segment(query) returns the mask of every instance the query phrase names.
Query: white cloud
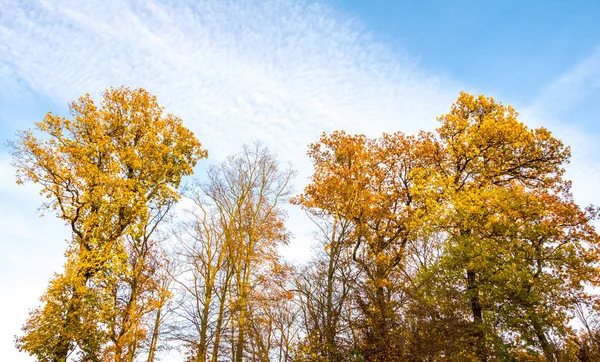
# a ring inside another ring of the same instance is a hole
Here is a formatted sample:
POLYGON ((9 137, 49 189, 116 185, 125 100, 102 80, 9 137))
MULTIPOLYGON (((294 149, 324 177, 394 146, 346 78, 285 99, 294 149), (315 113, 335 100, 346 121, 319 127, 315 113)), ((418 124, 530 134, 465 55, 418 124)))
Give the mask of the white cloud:
MULTIPOLYGON (((97 95, 109 85, 141 86, 156 94, 169 111, 181 116, 209 150, 213 162, 239 149, 242 144, 259 138, 285 161, 292 161, 300 171, 296 187, 300 190, 310 172, 310 164, 305 156, 306 144, 316 140, 320 132, 341 129, 375 135, 383 131, 433 129, 436 116, 446 111, 457 92, 456 84, 424 72, 408 58, 372 41, 359 23, 322 4, 281 0, 265 1, 97 1, 15 2, 0 0, 0 81, 5 87, 0 90, 0 97, 18 106, 18 101, 39 93, 57 103, 66 103, 85 93, 97 95)), ((60 265, 61 237, 46 232, 54 226, 42 223, 31 214, 40 198, 29 198, 29 187, 7 190, 3 175, 0 191, 14 195, 2 210, 7 224, 0 232, 0 237, 15 254, 12 266, 20 268, 31 247, 26 240, 53 244, 52 265, 60 265), (28 231, 11 234, 10 227, 28 231), (8 209, 25 210, 13 213, 8 209)), ((0 355, 13 361, 29 359, 13 350, 9 337, 17 333, 27 307, 35 306, 40 289, 28 285, 43 285, 50 276, 49 270, 32 263, 28 274, 10 273, 6 267, 0 267, 2 278, 23 286, 2 297, 2 311, 16 316, 1 326, 0 355)), ((301 254, 309 234, 302 213, 297 210, 291 213, 290 225, 298 240, 289 255, 301 254)), ((24 123, 19 129, 32 126, 24 123)))
POLYGON ((595 89, 600 88, 600 44, 598 44, 592 53, 556 79, 548 86, 542 90, 541 94, 533 101, 529 108, 534 111, 546 116, 561 114, 575 106, 591 92, 595 89))
MULTIPOLYGON (((567 178, 573 179, 573 191, 576 201, 583 205, 591 204, 600 205, 600 158, 600 145, 598 141, 598 134, 591 133, 583 129, 581 123, 574 122, 570 113, 577 108, 581 101, 597 93, 600 88, 600 43, 590 55, 559 76, 545 88, 541 92, 529 105, 522 110, 523 120, 536 127, 545 127, 551 130, 554 135, 572 148, 572 155, 571 164, 567 166, 567 178)), ((588 122, 599 122, 589 118, 588 122)))
POLYGON ((86 92, 97 94, 109 85, 125 84, 146 87, 174 112, 184 117, 211 149, 220 155, 236 150, 241 142, 254 138, 264 139, 269 145, 288 144, 281 149, 295 148, 287 157, 294 158, 322 130, 338 128, 371 133, 402 128, 412 131, 422 127, 421 122, 431 126, 436 115, 446 108, 456 92, 445 92, 439 79, 423 74, 408 59, 402 59, 381 45, 372 43, 359 26, 321 5, 301 5, 287 1, 231 1, 177 2, 172 6, 151 2, 97 2, 56 3, 24 9, 22 4, 6 4, 3 19, 9 19, 2 29, 0 41, 6 49, 0 59, 12 70, 0 74, 19 79, 29 87, 65 103, 86 92))
POLYGON ((213 160, 238 150, 242 143, 260 139, 287 161, 292 161, 301 172, 297 183, 302 184, 310 172, 305 153, 307 144, 317 139, 320 132, 341 129, 375 135, 382 131, 404 130, 410 133, 422 128, 433 129, 435 117, 446 110, 456 94, 453 84, 421 72, 416 64, 381 45, 373 43, 359 25, 322 5, 280 1, 238 1, 176 2, 173 6, 156 2, 92 2, 58 2, 29 5, 10 3, 4 5, 0 39, 3 49, 0 60, 6 70, 0 73, 3 82, 22 84, 59 102, 67 102, 86 92, 96 95, 109 85, 125 84, 145 87, 158 96, 171 112, 181 115, 209 150, 213 160))

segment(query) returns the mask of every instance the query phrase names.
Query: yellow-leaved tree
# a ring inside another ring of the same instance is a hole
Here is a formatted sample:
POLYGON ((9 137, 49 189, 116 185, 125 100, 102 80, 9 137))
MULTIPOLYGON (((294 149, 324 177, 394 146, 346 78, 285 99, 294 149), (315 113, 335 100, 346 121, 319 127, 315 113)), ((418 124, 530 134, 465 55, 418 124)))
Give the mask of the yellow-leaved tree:
POLYGON ((551 338, 569 332, 569 317, 576 303, 590 298, 583 288, 597 283, 598 251, 600 239, 591 223, 597 216, 597 210, 591 207, 583 210, 574 202, 570 193, 570 182, 563 179, 565 164, 569 161, 570 150, 543 128, 531 129, 518 120, 518 114, 512 107, 503 105, 492 98, 461 93, 448 114, 438 118, 442 125, 437 130, 445 150, 445 164, 439 171, 448 178, 442 186, 447 203, 440 227, 448 239, 439 266, 445 278, 442 284, 451 286, 460 293, 472 322, 462 340, 469 340, 472 348, 463 358, 484 361, 499 359, 520 349, 540 349, 547 361, 561 360, 551 338))
MULTIPOLYGON (((65 270, 54 277, 42 299, 41 307, 32 311, 16 344, 20 350, 29 352, 41 361, 65 361, 75 350, 81 360, 98 361, 105 357, 114 360, 132 360, 135 354, 132 350, 143 338, 137 333, 145 329, 130 325, 141 321, 136 306, 147 308, 151 301, 141 302, 135 295, 135 277, 147 278, 157 274, 145 269, 156 267, 158 261, 148 262, 147 256, 158 253, 149 250, 150 238, 166 208, 179 198, 177 188, 183 176, 191 174, 198 159, 207 157, 207 153, 191 131, 184 127, 180 118, 163 112, 155 97, 143 89, 120 87, 106 90, 99 105, 88 94, 70 104, 72 119, 49 114, 36 125, 36 130, 18 132, 18 140, 12 144, 14 165, 17 171, 17 183, 32 182, 41 186, 41 194, 48 200, 42 208, 53 211, 71 228, 72 236, 66 255, 65 270), (128 304, 121 307, 122 318, 115 318, 115 299, 121 297, 122 289, 117 288, 118 278, 122 278, 121 288, 128 285, 128 304), (136 249, 140 257, 136 262, 127 254, 136 249), (121 327, 110 325, 118 319, 121 327), (110 347, 111 340, 119 345, 110 347), (113 335, 117 329, 120 336, 113 335)), ((145 280, 143 289, 154 284, 145 280)))

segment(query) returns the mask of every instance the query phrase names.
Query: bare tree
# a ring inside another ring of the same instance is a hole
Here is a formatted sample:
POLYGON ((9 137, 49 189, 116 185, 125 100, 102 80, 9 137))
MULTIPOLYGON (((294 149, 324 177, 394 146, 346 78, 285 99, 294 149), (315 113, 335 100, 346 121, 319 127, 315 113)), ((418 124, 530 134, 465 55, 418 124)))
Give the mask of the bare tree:
MULTIPOLYGON (((283 266, 279 261, 278 247, 288 242, 289 234, 284 224, 286 215, 282 207, 290 193, 290 182, 295 173, 291 168, 281 169, 275 157, 265 148, 258 143, 251 147, 245 146, 241 153, 229 157, 221 165, 210 168, 207 182, 195 184, 188 196, 193 202, 194 210, 190 211, 191 221, 183 225, 178 237, 179 241, 178 256, 183 265, 177 280, 181 294, 178 315, 183 328, 177 337, 188 346, 188 359, 194 361, 217 360, 222 355, 234 361, 241 361, 247 354, 255 357, 262 354, 267 360, 271 350, 280 343, 272 343, 273 334, 271 330, 266 338, 257 338, 264 335, 264 324, 249 325, 251 320, 258 321, 260 313, 261 322, 268 314, 262 304, 271 301, 272 297, 261 293, 277 293, 273 287, 271 278, 279 274, 273 271, 282 270, 283 266), (255 349, 263 342, 262 352, 255 349)), ((267 318, 271 322, 267 328, 273 328, 275 319, 267 318)))

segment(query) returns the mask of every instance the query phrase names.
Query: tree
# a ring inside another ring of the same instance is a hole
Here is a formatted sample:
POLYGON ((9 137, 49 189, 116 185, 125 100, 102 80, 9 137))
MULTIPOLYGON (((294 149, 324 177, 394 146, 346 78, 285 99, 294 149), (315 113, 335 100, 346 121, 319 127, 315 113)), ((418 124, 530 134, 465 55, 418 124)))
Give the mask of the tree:
POLYGON ((222 351, 221 346, 227 324, 230 318, 227 301, 227 297, 232 281, 232 274, 224 230, 225 225, 218 210, 206 196, 203 185, 197 182, 184 194, 193 202, 193 207, 185 212, 186 220, 181 222, 176 234, 177 244, 175 250, 175 258, 180 269, 174 277, 178 291, 175 312, 177 316, 175 338, 183 342, 187 347, 187 357, 189 361, 217 361, 222 351))
MULTIPOLYGON (((258 143, 252 147, 245 146, 241 153, 231 156, 220 165, 209 169, 207 182, 197 184, 190 193, 195 205, 191 223, 183 227, 179 253, 185 271, 177 278, 183 294, 180 311, 183 321, 183 331, 179 337, 189 346, 188 359, 193 361, 216 360, 223 355, 234 361, 240 361, 244 358, 266 360, 275 344, 267 343, 273 336, 275 316, 272 312, 272 302, 275 297, 282 302, 286 300, 286 292, 275 281, 276 277, 281 278, 287 268, 279 260, 278 247, 288 242, 289 234, 284 223, 286 216, 282 206, 290 192, 290 182, 295 173, 291 168, 281 169, 275 157, 265 148, 258 143)), ((278 334, 278 338, 283 338, 284 333, 278 334)))
POLYGON ((64 361, 75 350, 80 350, 83 359, 99 360, 106 339, 104 319, 97 315, 106 307, 104 297, 94 291, 105 283, 103 277, 111 275, 111 268, 118 268, 123 260, 123 241, 126 236, 135 239, 142 237, 152 217, 149 205, 160 207, 179 199, 177 188, 183 176, 191 174, 196 161, 207 156, 193 133, 184 127, 181 119, 170 114, 164 115, 154 96, 142 89, 133 90, 124 87, 105 90, 102 102, 97 106, 88 94, 70 105, 72 118, 65 118, 48 113, 43 121, 36 123, 37 132, 45 135, 41 139, 31 130, 18 133, 18 142, 12 143, 14 165, 17 170, 17 183, 32 182, 41 185, 41 194, 48 199, 42 209, 53 211, 70 226, 73 236, 68 250, 65 271, 54 279, 42 300, 43 306, 32 314, 17 342, 17 347, 32 354, 45 361, 64 361), (87 325, 86 316, 98 317, 87 325), (49 321, 50 315, 60 316, 58 321, 49 321))
POLYGON ((439 172, 447 178, 443 185, 447 212, 440 225, 447 237, 446 249, 440 260, 441 269, 455 281, 448 283, 462 292, 463 300, 468 303, 472 320, 470 335, 474 355, 480 362, 507 353, 503 336, 517 331, 520 340, 537 344, 543 351, 547 360, 554 361, 556 357, 552 343, 548 338, 549 328, 555 331, 566 330, 566 312, 579 297, 584 298, 583 284, 593 282, 593 271, 598 262, 596 255, 598 237, 590 223, 597 215, 593 208, 583 212, 572 200, 569 193, 570 183, 563 180, 564 166, 571 153, 544 128, 531 130, 516 119, 518 115, 513 109, 486 97, 461 94, 450 112, 439 119, 442 124, 438 130, 447 157, 439 172))
POLYGON ((599 238, 592 224, 598 218, 598 210, 592 207, 581 209, 572 199, 569 182, 562 178, 571 152, 545 128, 530 129, 519 121, 515 110, 489 98, 461 93, 448 114, 441 116, 437 135, 424 133, 412 137, 397 133, 376 139, 336 131, 310 146, 309 151, 315 170, 310 183, 295 201, 322 220, 345 220, 353 226, 347 242, 352 251, 353 266, 360 272, 350 291, 354 306, 359 312, 354 318, 361 340, 356 354, 368 360, 430 360, 445 359, 482 361, 519 359, 529 353, 552 362, 560 359, 562 346, 572 333, 568 323, 576 303, 590 301, 586 287, 597 285, 599 238))
POLYGON ((169 284, 167 282, 170 261, 162 248, 159 240, 153 238, 157 227, 163 222, 170 209, 171 204, 164 207, 150 212, 153 216, 144 233, 137 238, 127 235, 124 239, 122 254, 123 258, 120 270, 111 267, 112 274, 110 278, 106 278, 103 287, 107 289, 106 294, 110 296, 110 304, 107 302, 106 318, 108 330, 106 335, 111 344, 104 352, 104 360, 124 361, 131 362, 146 349, 148 353, 148 357, 151 361, 154 357, 157 342, 156 329, 160 328, 161 311, 170 298, 169 284), (152 334, 147 333, 152 329, 152 334))
POLYGON ((256 144, 254 148, 244 147, 242 154, 231 157, 220 167, 212 169, 209 175, 208 195, 215 203, 226 224, 225 232, 233 276, 233 283, 230 298, 232 317, 232 361, 241 362, 248 343, 247 339, 251 291, 257 287, 261 271, 265 271, 264 266, 278 262, 278 246, 287 243, 289 236, 284 224, 285 214, 281 206, 290 195, 290 181, 296 173, 290 168, 281 171, 276 160, 261 144, 256 144))
POLYGON ((407 136, 399 132, 391 135, 385 134, 379 139, 371 140, 362 135, 351 136, 341 132, 334 132, 330 135, 322 135, 320 141, 311 145, 308 154, 313 161, 314 171, 311 182, 297 200, 303 207, 317 213, 353 223, 352 248, 352 258, 361 272, 361 277, 355 298, 362 315, 363 346, 362 352, 366 359, 374 361, 389 361, 398 356, 400 346, 394 343, 399 339, 394 335, 398 327, 399 297, 401 293, 400 276, 406 253, 407 244, 418 238, 419 230, 417 226, 431 205, 423 195, 430 193, 427 187, 423 187, 415 194, 413 190, 421 180, 428 177, 432 165, 440 162, 440 149, 431 134, 422 133, 417 137, 407 136))
POLYGON ((280 258, 278 249, 290 239, 283 206, 290 194, 293 169, 281 167, 273 153, 256 143, 209 169, 206 180, 196 182, 186 192, 190 207, 174 232, 176 244, 170 255, 161 244, 168 235, 160 232, 179 196, 177 189, 183 176, 191 174, 196 161, 208 155, 177 117, 163 114, 154 97, 143 90, 110 89, 97 107, 88 95, 71 104, 71 119, 48 114, 35 131, 21 132, 12 147, 18 182, 37 182, 48 202, 42 206, 65 221, 72 231, 64 269, 53 277, 38 309, 33 310, 15 344, 41 361, 154 361, 165 331, 183 346, 188 362, 247 361, 411 361, 594 361, 600 354, 597 299, 589 292, 599 286, 600 238, 593 224, 600 215, 598 207, 581 208, 573 199, 570 182, 564 179, 564 165, 569 161, 570 151, 545 128, 531 129, 520 122, 514 109, 490 98, 461 93, 434 133, 422 132, 412 137, 399 132, 374 138, 337 131, 323 135, 307 151, 315 170, 303 193, 290 201, 302 207, 318 228, 317 249, 311 261, 297 270, 280 258), (578 315, 584 328, 576 333, 569 322, 578 315))
POLYGON ((300 305, 304 337, 297 347, 296 360, 301 361, 343 361, 357 344, 350 331, 350 320, 346 317, 351 304, 351 291, 356 278, 357 271, 352 264, 352 243, 349 237, 352 233, 352 223, 348 220, 334 218, 323 215, 309 213, 312 220, 319 228, 317 249, 308 265, 299 271, 295 279, 295 287, 300 305))

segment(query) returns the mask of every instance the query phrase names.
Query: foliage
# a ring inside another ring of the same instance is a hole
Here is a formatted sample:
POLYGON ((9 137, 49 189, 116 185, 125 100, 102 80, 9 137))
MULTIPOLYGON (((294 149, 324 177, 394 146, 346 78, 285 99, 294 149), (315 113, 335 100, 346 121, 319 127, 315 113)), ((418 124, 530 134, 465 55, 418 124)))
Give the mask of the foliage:
POLYGON ((191 174, 196 161, 208 155, 178 117, 164 114, 150 93, 122 88, 107 90, 99 107, 88 95, 71 104, 72 120, 48 114, 34 131, 20 132, 13 151, 18 183, 33 181, 48 200, 42 208, 53 211, 72 229, 64 270, 53 277, 38 309, 32 310, 16 346, 43 361, 155 361, 161 338, 181 347, 188 361, 440 361, 597 361, 600 357, 598 302, 593 289, 598 287, 600 238, 594 226, 600 211, 594 207, 581 208, 573 199, 570 182, 564 178, 571 151, 544 128, 531 129, 518 120, 518 112, 492 98, 461 93, 434 132, 384 134, 376 138, 336 131, 325 133, 307 151, 315 169, 303 192, 290 200, 303 209, 318 229, 313 259, 297 267, 280 258, 279 249, 290 240, 283 204, 289 199, 294 170, 282 167, 272 153, 258 143, 231 156, 186 190, 188 210, 178 214, 174 230, 161 234, 173 241, 172 251, 164 247, 156 232, 168 223, 169 211, 179 199, 178 187, 183 176, 191 174), (573 317, 579 318, 582 329, 573 329, 573 317))
MULTIPOLYGON (((88 94, 70 105, 72 118, 59 117, 48 113, 42 122, 35 123, 39 136, 31 130, 18 133, 18 142, 12 144, 18 183, 30 181, 41 185, 41 193, 48 201, 43 205, 44 209, 52 210, 69 225, 73 234, 67 254, 65 272, 55 278, 42 300, 42 308, 33 312, 24 329, 24 335, 17 339, 17 347, 36 355, 39 359, 64 361, 76 349, 84 360, 97 360, 101 358, 114 318, 110 314, 110 288, 118 295, 115 284, 120 276, 126 278, 149 266, 143 263, 138 267, 129 265, 125 239, 148 240, 155 228, 156 217, 166 207, 179 198, 177 188, 183 176, 190 174, 197 160, 207 155, 193 134, 182 125, 182 120, 170 114, 164 115, 154 96, 142 89, 133 90, 122 87, 108 89, 104 94, 103 100, 98 106, 88 94), (50 323, 45 319, 52 317, 58 304, 63 311, 60 323, 50 323), (47 353, 45 349, 51 339, 58 347, 47 353)), ((129 338, 137 339, 136 334, 127 333, 129 338)))

